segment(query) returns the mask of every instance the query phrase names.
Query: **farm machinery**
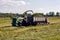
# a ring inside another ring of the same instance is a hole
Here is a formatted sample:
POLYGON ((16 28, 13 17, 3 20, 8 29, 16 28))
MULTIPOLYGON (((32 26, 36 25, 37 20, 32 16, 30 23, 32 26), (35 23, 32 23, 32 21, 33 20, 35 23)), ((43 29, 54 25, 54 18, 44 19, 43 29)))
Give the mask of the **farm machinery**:
POLYGON ((31 10, 26 11, 24 12, 24 16, 23 17, 13 18, 12 21, 12 26, 24 26, 35 25, 43 23, 45 24, 46 23, 47 25, 48 22, 47 17, 36 17, 32 15, 33 11, 31 10))

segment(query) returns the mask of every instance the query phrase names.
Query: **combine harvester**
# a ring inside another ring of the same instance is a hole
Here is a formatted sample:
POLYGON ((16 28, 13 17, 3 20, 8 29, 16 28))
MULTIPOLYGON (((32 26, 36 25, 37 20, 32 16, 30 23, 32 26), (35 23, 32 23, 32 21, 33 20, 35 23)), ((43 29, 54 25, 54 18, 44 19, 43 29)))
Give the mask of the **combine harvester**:
POLYGON ((17 18, 13 18, 12 21, 12 26, 27 26, 31 25, 44 24, 48 24, 49 23, 47 19, 47 17, 36 17, 31 14, 32 13, 34 12, 31 10, 29 10, 23 13, 25 14, 24 17, 20 17, 16 19, 17 18))

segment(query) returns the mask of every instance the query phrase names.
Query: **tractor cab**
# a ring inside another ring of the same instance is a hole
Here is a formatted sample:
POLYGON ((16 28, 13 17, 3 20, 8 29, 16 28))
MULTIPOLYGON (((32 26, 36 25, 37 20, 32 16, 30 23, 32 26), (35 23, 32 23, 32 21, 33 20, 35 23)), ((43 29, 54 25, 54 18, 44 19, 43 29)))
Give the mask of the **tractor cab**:
POLYGON ((21 26, 24 18, 20 17, 18 19, 17 17, 16 24, 19 26, 21 26))
POLYGON ((26 11, 24 12, 24 16, 23 17, 13 18, 12 23, 13 26, 17 26, 15 25, 22 26, 20 25, 24 26, 31 25, 33 21, 33 15, 32 17, 33 11, 31 10, 26 11))
POLYGON ((26 25, 31 25, 33 21, 33 15, 32 17, 33 11, 31 10, 27 10, 29 11, 25 11, 24 14, 24 20, 26 25))

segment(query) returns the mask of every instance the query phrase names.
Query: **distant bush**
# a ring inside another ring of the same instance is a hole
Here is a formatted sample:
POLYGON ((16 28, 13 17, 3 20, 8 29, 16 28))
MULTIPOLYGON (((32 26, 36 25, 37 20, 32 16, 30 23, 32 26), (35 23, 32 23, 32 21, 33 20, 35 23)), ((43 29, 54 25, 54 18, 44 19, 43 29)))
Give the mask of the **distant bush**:
POLYGON ((41 13, 34 13, 33 16, 40 17, 41 17, 45 14, 41 13))
POLYGON ((19 17, 24 15, 20 14, 16 13, 17 14, 9 13, 0 13, 0 17, 11 17, 9 18, 15 17, 19 17))

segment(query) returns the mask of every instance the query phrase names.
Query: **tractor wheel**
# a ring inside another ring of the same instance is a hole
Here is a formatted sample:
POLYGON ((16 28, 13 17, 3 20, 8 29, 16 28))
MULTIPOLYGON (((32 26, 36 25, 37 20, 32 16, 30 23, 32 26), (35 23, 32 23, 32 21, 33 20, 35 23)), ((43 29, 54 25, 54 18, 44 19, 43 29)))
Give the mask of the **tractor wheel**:
POLYGON ((37 25, 37 22, 33 22, 32 25, 35 26, 37 25))
POLYGON ((21 23, 19 21, 17 25, 20 26, 21 26, 21 23))

